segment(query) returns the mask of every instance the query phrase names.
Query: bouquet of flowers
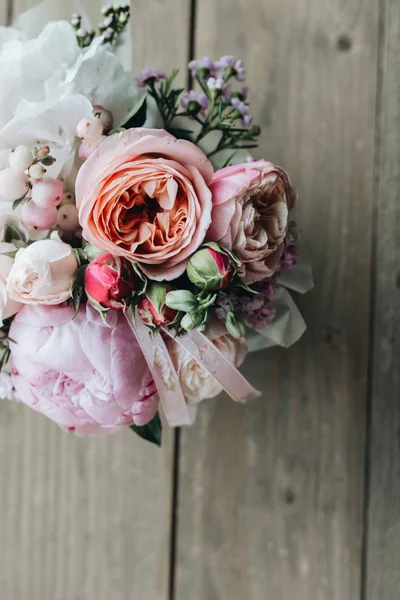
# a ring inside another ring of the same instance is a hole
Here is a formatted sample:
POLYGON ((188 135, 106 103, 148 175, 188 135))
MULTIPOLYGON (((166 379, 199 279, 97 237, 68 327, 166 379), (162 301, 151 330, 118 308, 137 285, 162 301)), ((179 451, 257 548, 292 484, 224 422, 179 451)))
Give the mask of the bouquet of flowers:
POLYGON ((1 357, 0 396, 21 401, 59 424, 63 429, 82 435, 110 433, 127 426, 154 443, 161 443, 160 403, 171 427, 193 423, 197 403, 225 391, 238 403, 260 395, 238 370, 248 351, 277 345, 288 346, 302 336, 305 326, 287 288, 303 293, 312 285, 309 267, 298 262, 298 237, 291 213, 297 198, 286 171, 265 160, 253 160, 247 151, 256 147, 260 129, 251 118, 243 62, 229 55, 214 62, 206 57, 189 62, 190 90, 176 86, 177 70, 168 75, 151 67, 132 77, 121 61, 128 38, 129 5, 104 6, 98 31, 86 27, 84 15, 74 14, 71 22, 57 20, 46 25, 38 37, 29 37, 23 24, 43 17, 41 10, 20 21, 20 28, 0 28, 0 280, 1 357))

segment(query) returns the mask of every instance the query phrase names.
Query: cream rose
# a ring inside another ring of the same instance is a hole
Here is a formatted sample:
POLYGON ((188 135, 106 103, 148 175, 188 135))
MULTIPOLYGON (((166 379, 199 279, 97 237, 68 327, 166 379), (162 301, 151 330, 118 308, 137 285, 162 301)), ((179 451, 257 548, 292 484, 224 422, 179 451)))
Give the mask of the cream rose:
MULTIPOLYGON (((217 396, 223 389, 216 379, 211 375, 195 360, 175 341, 168 342, 171 358, 178 375, 181 386, 186 399, 189 404, 197 404, 203 400, 217 396)), ((243 362, 248 349, 247 344, 244 338, 235 339, 227 333, 225 327, 221 322, 215 321, 206 329, 205 334, 218 349, 235 367, 239 367, 243 362)))
POLYGON ((21 307, 21 304, 9 298, 6 291, 6 286, 7 278, 14 262, 13 258, 8 254, 15 252, 17 249, 12 243, 0 242, 0 326, 2 326, 4 320, 16 314, 21 307))
POLYGON ((16 256, 15 261, 8 275, 6 289, 8 296, 12 299, 25 304, 42 304, 53 305, 62 303, 70 297, 70 290, 73 279, 78 266, 74 251, 69 245, 61 241, 56 234, 50 239, 38 241, 25 248, 19 250, 16 256))

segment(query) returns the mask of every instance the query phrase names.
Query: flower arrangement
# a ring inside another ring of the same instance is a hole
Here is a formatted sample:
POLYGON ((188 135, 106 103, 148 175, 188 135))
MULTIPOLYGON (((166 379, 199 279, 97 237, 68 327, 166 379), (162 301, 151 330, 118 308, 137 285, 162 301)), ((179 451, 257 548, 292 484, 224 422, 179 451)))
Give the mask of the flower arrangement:
POLYGON ((265 160, 254 160, 247 152, 256 147, 260 132, 250 113, 248 88, 242 86, 246 72, 242 61, 228 55, 215 62, 206 57, 189 62, 190 90, 176 86, 177 70, 168 75, 157 69, 145 69, 133 77, 119 60, 126 41, 129 5, 106 5, 98 31, 85 28, 85 16, 74 14, 71 22, 57 21, 47 24, 37 38, 29 39, 22 29, 0 28, 0 346, 0 397, 19 400, 56 422, 64 429, 82 435, 107 434, 128 426, 148 440, 161 444, 160 404, 171 427, 193 423, 198 403, 225 390, 235 401, 244 402, 259 394, 238 370, 248 352, 277 344, 287 346, 298 339, 306 327, 287 289, 303 293, 311 286, 310 269, 298 261, 298 238, 292 212, 297 198, 286 171, 265 160))

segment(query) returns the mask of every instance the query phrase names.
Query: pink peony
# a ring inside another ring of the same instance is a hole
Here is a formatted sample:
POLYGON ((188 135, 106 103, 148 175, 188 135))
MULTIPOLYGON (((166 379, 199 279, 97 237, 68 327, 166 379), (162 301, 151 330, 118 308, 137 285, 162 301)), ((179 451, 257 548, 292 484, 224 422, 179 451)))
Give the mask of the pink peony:
POLYGON ((155 416, 158 406, 158 398, 153 380, 143 355, 122 313, 114 310, 107 315, 108 326, 102 322, 100 314, 89 305, 81 307, 75 319, 73 307, 64 304, 59 306, 29 305, 22 308, 13 322, 9 337, 16 342, 10 344, 12 355, 11 361, 12 377, 18 398, 33 409, 44 414, 64 428, 82 435, 110 433, 130 424, 144 425, 155 416))
POLYGON ((212 222, 207 235, 207 239, 218 243, 233 251, 242 263, 237 271, 248 285, 272 275, 275 271, 284 250, 284 240, 287 232, 289 212, 295 204, 296 194, 285 171, 269 162, 262 160, 227 167, 216 172, 210 185, 213 196, 212 222))
POLYGON ((133 129, 117 134, 105 139, 80 169, 76 184, 76 199, 84 237, 96 246, 114 255, 124 256, 137 263, 150 278, 158 280, 172 280, 182 274, 190 257, 202 243, 211 221, 212 200, 208 185, 213 175, 213 169, 205 154, 191 142, 177 139, 163 130, 133 129))

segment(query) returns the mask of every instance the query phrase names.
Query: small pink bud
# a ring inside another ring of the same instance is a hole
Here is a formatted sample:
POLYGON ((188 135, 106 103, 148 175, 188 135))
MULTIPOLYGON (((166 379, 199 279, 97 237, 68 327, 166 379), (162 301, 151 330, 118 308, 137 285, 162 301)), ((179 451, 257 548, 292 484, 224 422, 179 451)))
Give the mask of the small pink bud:
POLYGON ((208 290, 223 290, 227 288, 232 281, 235 271, 231 259, 227 253, 222 250, 206 246, 197 251, 191 258, 188 264, 187 270, 187 274, 191 282, 198 287, 208 290))
POLYGON ((151 327, 155 327, 168 324, 173 323, 178 313, 178 311, 169 307, 165 303, 165 299, 168 292, 173 291, 173 287, 169 284, 154 282, 149 283, 146 292, 146 296, 138 303, 138 313, 145 324, 151 327))
POLYGON ((115 257, 108 253, 99 256, 93 261, 88 266, 85 273, 85 288, 89 301, 93 301, 98 304, 107 309, 124 309, 130 302, 136 279, 136 275, 132 266, 128 259, 121 257, 115 257))

